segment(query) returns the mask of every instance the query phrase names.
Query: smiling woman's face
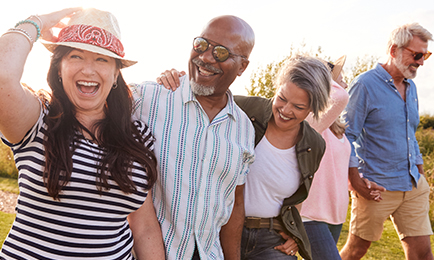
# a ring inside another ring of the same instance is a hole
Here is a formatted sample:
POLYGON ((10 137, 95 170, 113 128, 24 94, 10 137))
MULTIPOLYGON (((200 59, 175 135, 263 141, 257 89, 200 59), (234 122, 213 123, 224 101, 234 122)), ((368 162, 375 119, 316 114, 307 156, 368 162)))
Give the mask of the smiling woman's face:
POLYGON ((116 63, 115 59, 104 55, 77 49, 75 49, 63 57, 60 66, 59 75, 62 79, 63 87, 66 94, 71 102, 75 107, 77 113, 104 113, 103 110, 107 97, 111 90, 113 85, 116 81, 119 71, 116 67, 116 63))
POLYGON ((274 121, 277 127, 281 130, 288 130, 292 129, 300 124, 307 116, 311 112, 310 105, 310 101, 309 94, 304 90, 300 88, 292 82, 288 82, 280 86, 274 99, 272 107, 274 121))

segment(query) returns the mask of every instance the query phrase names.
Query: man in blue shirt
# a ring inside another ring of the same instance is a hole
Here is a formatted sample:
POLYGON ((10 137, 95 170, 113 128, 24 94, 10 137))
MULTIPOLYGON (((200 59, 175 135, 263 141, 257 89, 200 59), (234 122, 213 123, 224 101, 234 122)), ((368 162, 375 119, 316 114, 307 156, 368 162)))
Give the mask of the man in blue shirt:
POLYGON ((428 214, 429 208, 429 186, 424 176, 422 156, 415 135, 419 120, 417 91, 414 83, 411 79, 415 78, 418 69, 431 54, 428 50, 428 40, 432 40, 432 34, 416 23, 401 26, 392 32, 388 45, 388 61, 361 75, 353 81, 345 117, 348 124, 346 134, 352 145, 352 151, 349 168, 349 179, 353 188, 350 233, 346 244, 340 253, 343 259, 361 259, 366 253, 372 242, 380 239, 384 222, 389 216, 394 223, 407 259, 433 259, 430 242, 432 231, 428 214), (361 176, 387 189, 378 196, 378 192, 371 192, 362 181, 361 176))

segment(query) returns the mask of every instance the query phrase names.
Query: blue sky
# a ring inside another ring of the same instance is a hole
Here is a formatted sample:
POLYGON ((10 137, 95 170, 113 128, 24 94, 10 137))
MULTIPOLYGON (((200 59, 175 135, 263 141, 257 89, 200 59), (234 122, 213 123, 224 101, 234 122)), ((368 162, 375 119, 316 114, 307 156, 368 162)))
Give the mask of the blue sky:
MULTIPOLYGON (((418 22, 434 34, 434 0, 411 1, 393 0, 306 0, 302 1, 284 0, 243 0, 195 1, 190 0, 178 1, 137 1, 75 0, 74 6, 94 7, 112 12, 118 19, 122 33, 122 40, 128 57, 140 63, 122 71, 127 82, 140 82, 146 80, 154 80, 163 70, 173 68, 186 70, 193 37, 198 35, 207 21, 216 16, 226 14, 239 16, 251 25, 256 35, 256 45, 250 57, 250 65, 244 74, 234 82, 230 89, 236 94, 246 94, 245 88, 250 84, 251 74, 260 67, 272 62, 279 61, 289 54, 292 47, 299 47, 303 42, 307 49, 317 49, 320 45, 324 54, 334 59, 347 54, 347 66, 353 65, 358 57, 373 55, 379 57, 381 62, 386 62, 386 44, 390 32, 399 25, 410 22, 418 22)), ((18 21, 32 14, 43 14, 71 6, 71 1, 48 0, 42 1, 20 0, 22 1, 8 1, 7 7, 0 8, 0 32, 4 32, 18 21)), ((38 42, 30 53, 22 81, 34 88, 46 87, 46 77, 50 53, 38 42)), ((415 81, 418 88, 420 109, 421 113, 434 114, 434 60, 432 56, 420 70, 415 81)), ((434 51, 432 41, 429 45, 429 50, 434 51)))

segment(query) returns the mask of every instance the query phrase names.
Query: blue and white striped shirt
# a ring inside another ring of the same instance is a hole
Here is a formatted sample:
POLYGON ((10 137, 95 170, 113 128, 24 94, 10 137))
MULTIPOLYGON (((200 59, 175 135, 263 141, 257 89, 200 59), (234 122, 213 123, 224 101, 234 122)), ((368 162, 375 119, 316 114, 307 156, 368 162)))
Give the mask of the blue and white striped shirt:
POLYGON ((228 103, 211 122, 190 89, 188 76, 184 76, 181 80, 181 86, 174 92, 166 89, 153 82, 145 82, 139 85, 133 85, 132 89, 136 104, 136 116, 144 121, 150 128, 155 137, 155 152, 159 166, 159 174, 157 182, 154 188, 154 206, 161 226, 166 249, 166 255, 168 259, 191 259, 196 243, 202 259, 224 259, 220 243, 219 234, 221 227, 226 224, 231 215, 234 203, 236 185, 244 185, 249 165, 254 161, 254 129, 245 113, 235 103, 231 94, 228 90, 228 103))

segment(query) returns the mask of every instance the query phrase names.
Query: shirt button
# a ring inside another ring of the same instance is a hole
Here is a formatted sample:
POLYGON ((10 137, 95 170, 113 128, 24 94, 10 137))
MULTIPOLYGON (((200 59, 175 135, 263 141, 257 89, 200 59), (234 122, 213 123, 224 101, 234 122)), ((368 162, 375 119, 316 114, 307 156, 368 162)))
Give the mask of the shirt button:
POLYGON ((411 154, 409 154, 409 157, 411 157, 411 154))
POLYGON ((257 120, 256 119, 255 117, 251 117, 251 121, 253 122, 257 120))
POLYGON ((307 150, 307 152, 311 152, 313 150, 309 147, 307 150))

